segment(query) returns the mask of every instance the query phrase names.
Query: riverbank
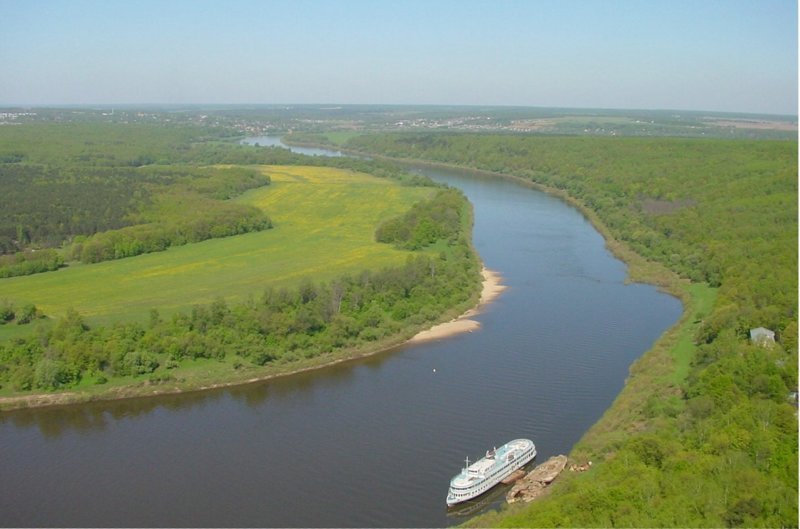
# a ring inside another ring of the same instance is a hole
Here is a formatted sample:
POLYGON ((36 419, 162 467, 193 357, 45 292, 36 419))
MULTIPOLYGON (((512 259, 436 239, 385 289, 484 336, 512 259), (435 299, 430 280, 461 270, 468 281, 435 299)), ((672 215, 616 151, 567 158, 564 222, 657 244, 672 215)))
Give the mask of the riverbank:
POLYGON ((61 392, 24 394, 0 397, 0 411, 67 405, 89 402, 151 397, 203 391, 256 383, 319 369, 342 363, 388 352, 404 345, 445 338, 464 332, 470 332, 480 327, 479 322, 469 319, 498 297, 506 287, 501 284, 501 275, 484 267, 481 272, 483 277, 481 293, 475 296, 465 312, 463 307, 443 315, 442 322, 427 329, 401 333, 367 347, 359 347, 331 353, 281 366, 270 366, 264 373, 257 373, 259 367, 224 377, 219 377, 217 372, 209 371, 208 376, 190 381, 170 381, 155 384, 145 380, 113 387, 92 386, 83 390, 73 390, 61 392), (452 314, 461 314, 454 318, 452 314))

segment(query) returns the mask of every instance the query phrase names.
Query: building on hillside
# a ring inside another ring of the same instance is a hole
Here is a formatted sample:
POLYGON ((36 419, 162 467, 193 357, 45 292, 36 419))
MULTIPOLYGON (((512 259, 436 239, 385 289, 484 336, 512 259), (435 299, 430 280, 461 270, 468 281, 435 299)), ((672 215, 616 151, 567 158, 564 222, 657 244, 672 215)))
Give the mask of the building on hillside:
POLYGON ((775 344, 775 335, 774 331, 762 327, 750 329, 750 339, 752 343, 766 347, 770 347, 775 344))

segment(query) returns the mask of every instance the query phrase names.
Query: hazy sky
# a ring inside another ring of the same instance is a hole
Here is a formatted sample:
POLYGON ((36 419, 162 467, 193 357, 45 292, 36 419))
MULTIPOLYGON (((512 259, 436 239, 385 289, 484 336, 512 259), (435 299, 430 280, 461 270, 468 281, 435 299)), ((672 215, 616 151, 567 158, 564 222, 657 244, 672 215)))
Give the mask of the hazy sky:
POLYGON ((518 1, 422 0, 315 1, 221 0, 0 0, 0 105, 151 103, 350 103, 499 105, 706 110, 796 114, 798 109, 797 0, 532 0, 518 1))

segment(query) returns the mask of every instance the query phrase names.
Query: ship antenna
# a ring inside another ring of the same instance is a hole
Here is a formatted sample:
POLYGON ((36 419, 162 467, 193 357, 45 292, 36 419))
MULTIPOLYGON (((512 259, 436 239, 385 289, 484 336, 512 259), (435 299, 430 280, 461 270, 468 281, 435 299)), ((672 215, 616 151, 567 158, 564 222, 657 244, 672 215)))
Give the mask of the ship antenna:
POLYGON ((467 456, 465 462, 466 462, 465 466, 465 470, 464 468, 465 472, 469 466, 469 459, 467 456))

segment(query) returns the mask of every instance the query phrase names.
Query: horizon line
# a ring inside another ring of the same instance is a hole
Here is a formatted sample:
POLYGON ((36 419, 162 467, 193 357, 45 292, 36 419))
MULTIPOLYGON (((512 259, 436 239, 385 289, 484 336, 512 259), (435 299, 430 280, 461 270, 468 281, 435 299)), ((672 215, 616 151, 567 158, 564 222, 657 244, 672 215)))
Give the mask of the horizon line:
POLYGON ((798 113, 783 113, 733 110, 722 110, 663 108, 636 108, 551 106, 508 104, 406 103, 254 103, 160 103, 156 102, 144 103, 117 103, 36 103, 32 104, 18 103, 0 103, 0 109, 48 109, 52 110, 82 108, 91 109, 113 108, 146 109, 161 107, 231 107, 235 108, 260 107, 328 107, 327 110, 335 110, 344 107, 401 107, 414 108, 425 107, 480 108, 489 109, 494 108, 517 109, 563 110, 572 111, 609 111, 632 112, 672 112, 726 114, 782 117, 798 119, 798 113))

